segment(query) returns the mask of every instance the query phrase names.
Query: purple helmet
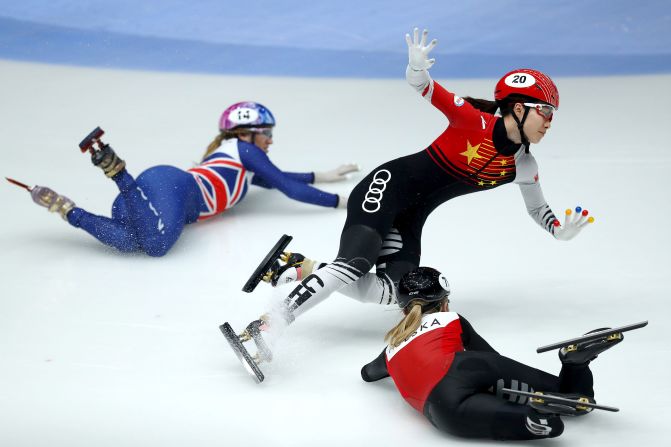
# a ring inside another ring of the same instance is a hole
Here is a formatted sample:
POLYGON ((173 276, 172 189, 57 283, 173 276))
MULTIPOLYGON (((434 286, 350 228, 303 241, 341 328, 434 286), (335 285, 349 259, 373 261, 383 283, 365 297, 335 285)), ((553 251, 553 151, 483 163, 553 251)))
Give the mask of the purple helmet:
POLYGON ((276 122, 274 116, 267 108, 260 104, 255 102, 239 102, 228 107, 222 114, 220 118, 219 125, 220 130, 225 131, 229 131, 240 128, 247 128, 251 129, 258 128, 266 128, 275 126, 276 122))

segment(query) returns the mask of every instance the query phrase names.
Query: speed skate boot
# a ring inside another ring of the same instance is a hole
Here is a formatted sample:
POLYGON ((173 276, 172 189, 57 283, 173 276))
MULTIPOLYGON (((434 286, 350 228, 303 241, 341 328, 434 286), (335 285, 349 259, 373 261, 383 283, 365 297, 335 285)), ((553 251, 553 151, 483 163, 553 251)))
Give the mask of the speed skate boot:
POLYGON ((528 404, 535 410, 540 413, 567 416, 581 416, 590 412, 594 409, 580 403, 595 404, 594 398, 575 393, 562 393, 554 392, 550 393, 538 392, 534 392, 535 396, 529 398, 528 404), (553 398, 564 398, 567 402, 560 402, 559 399, 551 399, 553 398))
POLYGON ((112 148, 108 145, 104 145, 102 149, 95 152, 91 155, 92 163, 102 169, 106 176, 110 178, 113 177, 125 168, 125 161, 119 158, 112 148))
POLYGON ((75 207, 75 203, 70 199, 65 196, 59 194, 49 188, 41 186, 33 186, 30 190, 31 197, 35 203, 46 208, 51 212, 58 212, 64 220, 67 220, 67 214, 75 207))
POLYGON ((109 145, 102 142, 100 138, 104 135, 104 131, 98 126, 82 140, 79 145, 82 152, 90 151, 91 156, 91 160, 94 165, 102 169, 107 177, 112 178, 125 168, 125 161, 118 157, 114 151, 109 145))
MULTIPOLYGON (((585 364, 596 358, 599 354, 621 342, 623 339, 623 334, 619 331, 618 333, 610 334, 596 340, 581 342, 564 347, 559 350, 559 358, 563 364, 576 365, 585 364)), ((608 330, 609 328, 600 328, 588 332, 583 335, 588 335, 597 332, 608 330)))
POLYGON ((275 261, 264 275, 262 280, 269 283, 274 287, 296 281, 300 281, 311 274, 315 269, 316 261, 307 258, 303 255, 299 253, 283 252, 279 259, 275 261))

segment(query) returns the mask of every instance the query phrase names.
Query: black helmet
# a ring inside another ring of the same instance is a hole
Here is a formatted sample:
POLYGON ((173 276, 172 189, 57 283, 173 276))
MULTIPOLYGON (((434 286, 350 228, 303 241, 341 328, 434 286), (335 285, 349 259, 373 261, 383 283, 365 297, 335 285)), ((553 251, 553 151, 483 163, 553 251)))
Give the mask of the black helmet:
POLYGON ((428 267, 419 267, 414 270, 407 273, 401 278, 398 288, 398 303, 401 308, 405 308, 412 300, 421 299, 429 303, 437 303, 448 297, 450 293, 450 286, 445 276, 435 269, 428 267))

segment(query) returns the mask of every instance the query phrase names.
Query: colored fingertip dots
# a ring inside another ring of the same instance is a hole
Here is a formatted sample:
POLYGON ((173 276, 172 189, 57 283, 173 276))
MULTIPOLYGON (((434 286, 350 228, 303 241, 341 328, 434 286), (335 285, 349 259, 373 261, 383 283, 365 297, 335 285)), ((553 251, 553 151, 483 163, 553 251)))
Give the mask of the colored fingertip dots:
POLYGON ((576 206, 575 210, 578 214, 579 213, 582 211, 582 208, 579 206, 576 206))
POLYGON ((558 219, 555 219, 553 222, 553 226, 555 227, 559 227, 561 225, 558 219))
POLYGON ((593 223, 595 221, 594 217, 589 217, 587 220, 588 223, 593 223))
POLYGON ((566 209, 565 213, 568 217, 569 216, 572 214, 572 210, 570 209, 566 209))

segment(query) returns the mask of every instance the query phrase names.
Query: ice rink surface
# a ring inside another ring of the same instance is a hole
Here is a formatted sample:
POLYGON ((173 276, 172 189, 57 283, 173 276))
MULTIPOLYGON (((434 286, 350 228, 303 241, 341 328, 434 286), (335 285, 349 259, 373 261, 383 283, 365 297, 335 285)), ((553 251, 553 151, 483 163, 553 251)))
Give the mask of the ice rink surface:
MULTIPOLYGON (((33 204, 26 192, 7 184, 0 187, 2 292, 0 303, 0 446, 254 446, 489 445, 495 442, 468 441, 441 434, 401 399, 390 380, 367 385, 358 376, 361 366, 381 352, 383 334, 401 318, 397 308, 361 304, 337 294, 299 319, 276 345, 274 363, 263 367, 267 380, 259 386, 245 373, 217 328, 226 320, 239 330, 282 294, 262 285, 250 296, 239 291, 250 272, 282 233, 293 234, 292 249, 327 262, 335 256, 345 212, 296 203, 276 192, 255 188, 239 206, 220 217, 188 227, 175 247, 163 258, 119 254, 33 204)), ((560 365, 555 353, 536 354, 534 348, 600 327, 650 320, 648 328, 626 334, 624 343, 593 362, 597 401, 622 408, 619 414, 601 412, 566 422, 565 434, 544 444, 574 446, 660 445, 668 436, 670 347, 666 338, 671 306, 669 208, 671 153, 666 133, 671 119, 671 75, 557 79, 562 105, 544 142, 533 149, 546 199, 557 214, 578 204, 588 209, 597 221, 571 242, 557 242, 528 218, 518 188, 513 185, 449 201, 430 217, 424 230, 422 263, 444 271, 452 284, 452 305, 502 354, 557 374, 560 365)), ((404 83, 401 67, 397 80, 349 80, 212 76, 76 68, 1 61, 0 174, 55 189, 89 211, 107 215, 118 190, 76 148, 81 138, 99 124, 133 175, 158 163, 190 168, 216 134, 218 114, 229 104, 247 98, 265 103, 279 120, 270 156, 283 170, 324 170, 352 160, 364 169, 345 184, 324 185, 327 191, 347 193, 365 173, 384 161, 425 148, 445 127, 446 119, 404 83)), ((490 98, 494 80, 439 80, 457 94, 490 98)))

